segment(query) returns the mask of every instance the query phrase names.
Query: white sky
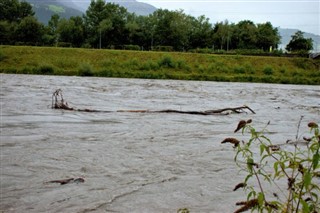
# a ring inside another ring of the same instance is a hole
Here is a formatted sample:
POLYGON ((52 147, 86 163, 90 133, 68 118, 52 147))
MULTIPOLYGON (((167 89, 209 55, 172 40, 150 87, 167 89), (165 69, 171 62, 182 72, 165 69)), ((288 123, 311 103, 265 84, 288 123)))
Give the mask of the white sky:
POLYGON ((158 8, 173 10, 177 10, 182 9, 187 14, 197 17, 203 15, 210 19, 210 23, 214 23, 226 20, 233 23, 237 23, 242 20, 250 20, 256 23, 263 23, 270 21, 274 27, 297 29, 301 30, 304 32, 308 32, 320 35, 320 0, 197 0, 137 0, 140 2, 144 2, 152 5, 158 8))

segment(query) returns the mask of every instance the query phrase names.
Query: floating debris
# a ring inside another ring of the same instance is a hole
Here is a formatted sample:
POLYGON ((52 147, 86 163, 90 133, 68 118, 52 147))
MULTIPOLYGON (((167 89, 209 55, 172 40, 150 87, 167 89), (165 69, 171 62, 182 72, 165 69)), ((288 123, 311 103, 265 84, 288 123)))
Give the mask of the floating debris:
MULTIPOLYGON (((102 112, 106 113, 117 112, 122 112, 143 113, 178 113, 183 114, 204 115, 211 115, 220 114, 227 115, 231 113, 241 113, 246 112, 247 109, 249 111, 254 114, 256 113, 249 107, 244 105, 244 106, 237 107, 231 108, 232 107, 213 110, 199 111, 185 111, 168 109, 164 110, 128 110, 106 111, 101 110, 85 109, 76 109, 72 107, 69 107, 68 103, 63 99, 62 90, 58 89, 53 93, 52 98, 52 108, 55 109, 69 110, 85 112, 102 112)), ((246 121, 247 124, 250 121, 246 121)))

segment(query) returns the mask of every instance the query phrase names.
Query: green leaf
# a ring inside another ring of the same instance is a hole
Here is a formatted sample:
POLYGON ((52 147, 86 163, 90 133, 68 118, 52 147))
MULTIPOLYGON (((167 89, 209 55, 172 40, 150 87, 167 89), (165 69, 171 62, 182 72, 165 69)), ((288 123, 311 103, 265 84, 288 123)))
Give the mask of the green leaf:
POLYGON ((311 192, 311 194, 313 198, 313 200, 317 203, 319 199, 318 194, 314 192, 311 192))
POLYGON ((303 213, 310 213, 310 210, 308 205, 307 202, 305 202, 302 198, 301 200, 303 211, 303 213))
POLYGON ((275 173, 275 174, 278 172, 278 168, 279 162, 277 162, 279 161, 275 162, 273 166, 275 173))
POLYGON ((252 172, 252 170, 254 162, 252 158, 248 158, 247 162, 247 166, 249 171, 252 172))
POLYGON ((269 142, 270 145, 271 143, 271 142, 269 138, 264 135, 259 136, 264 139, 268 142, 269 142))
POLYGON ((319 163, 320 158, 320 154, 317 152, 313 157, 313 161, 312 159, 313 163, 313 169, 314 171, 317 167, 319 163))
POLYGON ((308 171, 306 171, 303 178, 304 182, 304 183, 305 188, 308 188, 311 183, 312 177, 311 173, 308 171))
POLYGON ((256 192, 254 191, 250 191, 247 196, 247 200, 250 200, 252 196, 254 198, 256 196, 256 192))
POLYGON ((244 182, 247 183, 247 181, 254 175, 250 174, 248 175, 247 175, 244 182))
POLYGON ((258 200, 259 206, 262 206, 264 201, 264 194, 261 192, 259 192, 258 195, 258 200))
POLYGON ((260 147, 260 155, 262 155, 265 149, 266 148, 264 144, 261 144, 260 147))

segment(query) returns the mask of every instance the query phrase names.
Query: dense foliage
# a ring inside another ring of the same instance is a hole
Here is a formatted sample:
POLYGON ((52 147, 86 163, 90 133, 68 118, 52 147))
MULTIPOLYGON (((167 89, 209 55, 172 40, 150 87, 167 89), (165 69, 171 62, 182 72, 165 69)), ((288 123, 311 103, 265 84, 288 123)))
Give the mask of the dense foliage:
POLYGON ((313 47, 313 42, 311 38, 308 39, 304 38, 303 33, 304 32, 298 31, 293 35, 292 34, 292 38, 288 45, 286 47, 287 50, 291 52, 296 52, 303 51, 307 52, 311 50, 313 47))
POLYGON ((264 51, 277 48, 280 42, 280 38, 278 29, 273 27, 271 23, 255 24, 251 21, 247 20, 241 21, 237 24, 225 22, 219 22, 213 25, 209 21, 204 15, 196 18, 185 14, 182 10, 176 11, 172 11, 161 9, 157 10, 152 14, 148 16, 137 16, 136 14, 130 13, 123 7, 112 3, 107 3, 102 0, 92 0, 90 5, 83 17, 78 16, 67 19, 61 18, 57 15, 53 15, 47 26, 42 25, 35 17, 30 4, 16 0, 0 0, 0 44, 22 44, 33 45, 62 46, 124 49, 133 45, 145 50, 163 50, 186 51, 206 48, 212 50, 258 49, 264 51))

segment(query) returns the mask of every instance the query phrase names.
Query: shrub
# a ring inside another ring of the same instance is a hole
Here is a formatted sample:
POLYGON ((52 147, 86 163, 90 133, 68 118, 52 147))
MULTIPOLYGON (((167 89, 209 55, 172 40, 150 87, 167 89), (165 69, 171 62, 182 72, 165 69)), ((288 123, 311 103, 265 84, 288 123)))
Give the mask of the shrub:
POLYGON ((157 46, 153 48, 154 51, 158 51, 171 52, 173 51, 173 47, 171 46, 157 46))
POLYGON ((176 65, 171 56, 167 55, 165 56, 163 56, 158 62, 158 63, 160 67, 171 68, 175 68, 176 66, 176 65))
POLYGON ((176 63, 177 68, 187 71, 189 71, 192 69, 190 67, 185 60, 178 60, 176 63))
POLYGON ((238 74, 245 74, 246 72, 245 68, 241 66, 236 67, 234 68, 234 72, 238 74))
POLYGON ((41 65, 38 69, 37 67, 37 73, 42 74, 46 74, 51 75, 49 74, 54 74, 54 67, 51 65, 43 64, 45 65, 41 65))
POLYGON ((158 70, 159 68, 159 63, 157 63, 151 60, 149 60, 147 61, 140 66, 140 70, 158 70))
POLYGON ((140 50, 141 49, 139 45, 125 45, 122 47, 126 50, 140 50))
POLYGON ((272 67, 268 66, 263 69, 263 73, 266 75, 272 75, 273 74, 273 70, 272 67))
POLYGON ((80 65, 78 69, 78 75, 81 76, 93 76, 93 72, 92 67, 89 63, 84 63, 80 64, 80 65))
POLYGON ((66 42, 58 42, 57 45, 57 47, 72 47, 72 43, 66 42))
POLYGON ((247 73, 254 74, 255 72, 254 68, 251 63, 247 62, 244 64, 244 67, 247 73))
POLYGON ((235 186, 234 191, 243 188, 247 195, 245 200, 236 204, 243 206, 235 212, 242 212, 249 209, 261 212, 320 212, 320 190, 319 183, 315 180, 320 177, 320 142, 319 125, 313 122, 308 123, 311 135, 303 137, 304 141, 300 142, 298 133, 302 118, 301 118, 295 140, 282 144, 274 145, 266 135, 267 131, 265 126, 261 131, 256 131, 251 124, 253 120, 240 121, 235 132, 242 131, 242 134, 249 134, 250 138, 245 140, 229 137, 222 141, 222 143, 230 143, 234 145, 235 153, 235 162, 241 171, 246 173, 244 180, 235 186), (268 186, 268 190, 272 192, 272 196, 267 194, 266 186, 268 186), (280 183, 286 184, 281 188, 280 183))
POLYGON ((294 60, 294 64, 299 68, 304 69, 308 69, 309 67, 309 62, 308 64, 309 59, 302 58, 298 58, 294 60))
POLYGON ((123 68, 126 69, 136 69, 139 65, 139 60, 138 62, 137 58, 132 58, 130 59, 124 63, 123 64, 123 68))
POLYGON ((198 53, 209 54, 213 53, 213 50, 208 48, 197 48, 195 49, 189 49, 188 52, 194 53, 198 53))
POLYGON ((281 68, 280 71, 281 74, 285 74, 286 72, 286 68, 281 68))

